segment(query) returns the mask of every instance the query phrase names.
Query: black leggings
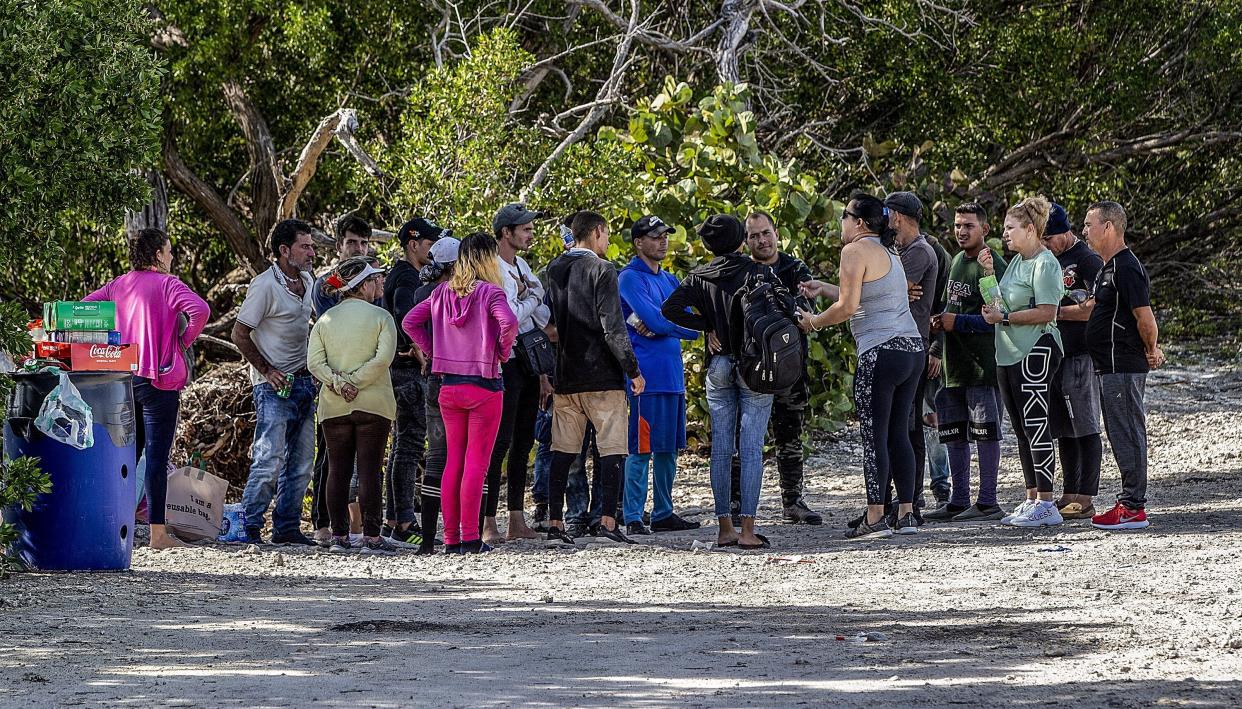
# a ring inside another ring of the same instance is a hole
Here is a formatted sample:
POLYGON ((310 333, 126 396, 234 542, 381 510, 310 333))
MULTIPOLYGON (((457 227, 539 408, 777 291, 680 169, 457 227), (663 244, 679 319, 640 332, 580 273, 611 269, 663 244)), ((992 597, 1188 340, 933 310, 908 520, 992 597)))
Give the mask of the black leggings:
POLYGON ((912 503, 915 483, 915 457, 909 434, 909 421, 919 377, 925 365, 926 354, 920 337, 898 337, 860 355, 854 383, 855 407, 859 419, 864 451, 864 474, 868 505, 883 505, 890 479, 894 481, 899 503, 912 503))
POLYGON ((504 389, 503 411, 484 487, 483 516, 494 517, 497 513, 502 465, 507 475, 507 511, 523 511, 524 505, 528 462, 534 443, 535 424, 539 405, 540 379, 527 374, 515 358, 506 363, 502 370, 504 389))
POLYGON ((423 476, 420 482, 420 503, 423 541, 419 548, 425 552, 433 551, 440 511, 441 482, 447 459, 447 444, 445 428, 439 406, 438 399, 442 383, 442 376, 438 374, 430 374, 424 380, 425 391, 424 396, 426 415, 427 443, 423 476))
POLYGON ((1102 442, 1101 435, 1097 433, 1077 438, 1064 437, 1057 440, 1063 474, 1064 494, 1069 495, 1085 495, 1093 497, 1098 494, 1102 460, 1102 442))
POLYGON ((329 470, 326 491, 326 498, 332 531, 335 536, 344 536, 349 532, 350 522, 348 509, 351 479, 356 467, 358 480, 358 497, 362 513, 364 535, 372 537, 380 536, 383 513, 383 493, 381 472, 391 421, 384 417, 361 411, 354 411, 348 415, 331 418, 321 422, 327 446, 329 470))
POLYGON ((1046 334, 1040 338, 1027 356, 1017 364, 997 367, 998 383, 1003 402, 1015 432, 1026 488, 1034 488, 1043 493, 1052 493, 1055 473, 1055 447, 1049 420, 1049 401, 1054 377, 1058 374, 1062 353, 1052 335, 1046 334))

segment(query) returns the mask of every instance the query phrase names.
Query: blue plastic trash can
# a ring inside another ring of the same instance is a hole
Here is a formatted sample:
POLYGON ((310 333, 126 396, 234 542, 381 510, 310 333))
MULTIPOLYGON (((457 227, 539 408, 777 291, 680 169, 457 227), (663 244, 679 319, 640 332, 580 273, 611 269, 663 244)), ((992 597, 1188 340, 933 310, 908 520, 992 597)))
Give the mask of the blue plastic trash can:
POLYGON ((11 375, 17 384, 10 398, 4 429, 4 453, 9 459, 25 456, 39 457, 41 468, 51 477, 52 491, 39 497, 31 511, 12 508, 3 511, 6 520, 15 526, 19 534, 11 550, 33 569, 48 571, 88 571, 125 570, 130 567, 135 516, 136 483, 135 464, 136 427, 131 374, 107 372, 75 372, 68 375, 92 410, 94 444, 83 451, 48 437, 33 426, 45 396, 59 383, 57 373, 19 373, 11 375))

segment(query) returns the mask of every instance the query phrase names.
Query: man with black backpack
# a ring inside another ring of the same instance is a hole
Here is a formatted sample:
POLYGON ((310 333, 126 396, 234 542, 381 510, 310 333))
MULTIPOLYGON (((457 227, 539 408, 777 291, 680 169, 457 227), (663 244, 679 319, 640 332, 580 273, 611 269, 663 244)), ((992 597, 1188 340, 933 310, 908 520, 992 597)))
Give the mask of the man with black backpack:
MULTIPOLYGON (((711 424, 712 453, 710 466, 715 512, 719 525, 717 545, 754 549, 768 546, 767 539, 753 530, 762 480, 762 449, 773 401, 772 392, 793 384, 782 380, 792 372, 778 365, 789 350, 773 344, 789 338, 798 359, 802 354, 796 326, 792 334, 775 318, 772 295, 779 282, 768 267, 759 265, 740 251, 746 234, 741 223, 730 215, 713 215, 697 230, 700 237, 716 258, 694 269, 665 302, 660 312, 672 323, 705 333, 707 352, 706 390, 711 424), (739 437, 741 470, 741 531, 735 530, 730 514, 731 462, 739 437)), ((786 325, 793 323, 785 314, 786 325)))
MULTIPOLYGON (((802 437, 805 412, 809 398, 806 362, 808 343, 805 333, 799 333, 803 359, 800 376, 796 384, 788 389, 775 394, 771 418, 771 425, 779 475, 784 522, 796 524, 822 525, 823 517, 808 507, 803 499, 803 448, 802 437)), ((798 293, 798 285, 814 278, 807 265, 799 259, 781 251, 775 224, 771 216, 763 211, 751 212, 745 222, 747 247, 754 262, 770 267, 783 286, 792 294, 798 293)), ((740 462, 735 456, 732 464, 733 496, 731 509, 736 517, 740 509, 740 462)))

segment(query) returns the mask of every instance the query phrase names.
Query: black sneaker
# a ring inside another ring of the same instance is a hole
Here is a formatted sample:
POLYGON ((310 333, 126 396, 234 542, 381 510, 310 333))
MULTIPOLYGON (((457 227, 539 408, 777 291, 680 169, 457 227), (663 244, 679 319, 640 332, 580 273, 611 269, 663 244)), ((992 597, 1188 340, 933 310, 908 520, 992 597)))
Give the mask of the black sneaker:
POLYGON ((963 506, 954 505, 949 503, 945 503, 933 510, 923 513, 923 519, 927 522, 942 522, 951 521, 954 517, 962 512, 967 508, 963 506))
POLYGON ((592 537, 598 537, 603 529, 602 524, 597 522, 589 525, 587 529, 588 535, 592 537))
POLYGON ((864 513, 863 518, 857 526, 847 531, 845 535, 847 539, 859 540, 866 539, 878 539, 891 537, 893 533, 892 529, 888 525, 885 518, 883 518, 873 526, 866 523, 864 513))
POLYGON ((318 546, 316 542, 306 536, 299 530, 292 530, 294 531, 283 533, 273 533, 271 543, 275 545, 288 546, 318 546))
POLYGON ((336 553, 346 553, 352 551, 352 545, 347 535, 339 537, 334 537, 328 548, 329 552, 336 553))
POLYGON ((628 537, 619 527, 609 530, 601 524, 598 529, 598 533, 595 536, 624 544, 635 544, 638 543, 628 537))
POLYGON ((536 503, 535 508, 531 515, 531 528, 536 531, 541 532, 546 531, 548 518, 548 507, 547 503, 536 503))
POLYGON ((691 522, 686 520, 675 513, 674 513, 662 519, 653 521, 650 526, 651 532, 672 532, 694 530, 701 528, 700 522, 691 522))
POLYGON ((266 543, 263 539, 261 533, 261 529, 256 527, 248 527, 246 530, 246 538, 240 543, 245 543, 259 545, 263 545, 266 543))
POLYGON ((820 514, 810 509, 805 503, 803 499, 799 498, 794 503, 783 508, 783 518, 785 522, 795 524, 801 523, 814 526, 822 525, 823 519, 820 514))
POLYGON ((573 522, 568 524, 567 524, 563 531, 571 538, 579 538, 592 535, 590 527, 586 524, 581 522, 573 522))
POLYGON ((642 536, 651 535, 652 531, 643 524, 640 520, 639 522, 631 522, 626 525, 626 534, 633 536, 642 536))
POLYGON ((569 531, 556 527, 551 527, 547 533, 545 546, 554 547, 575 547, 574 538, 569 531))
POLYGON ((391 556, 398 554, 398 548, 390 541, 386 538, 381 536, 374 539, 364 538, 362 546, 362 554, 383 555, 391 556))
POLYGON ((420 529, 413 525, 404 530, 398 529, 391 530, 391 533, 385 533, 381 536, 391 539, 398 546, 404 545, 406 547, 420 547, 423 543, 423 536, 420 529))
POLYGON ((893 529, 893 533, 900 535, 912 535, 918 532, 919 523, 915 518, 912 512, 900 517, 893 529))
POLYGON ((444 554, 457 554, 461 553, 462 544, 452 544, 450 545, 445 545, 444 550, 444 554))
POLYGON ((478 539, 473 541, 464 543, 460 546, 460 554, 477 554, 489 552, 494 548, 478 539))
POLYGON ((650 511, 644 511, 642 518, 643 525, 651 525, 651 515, 650 511))

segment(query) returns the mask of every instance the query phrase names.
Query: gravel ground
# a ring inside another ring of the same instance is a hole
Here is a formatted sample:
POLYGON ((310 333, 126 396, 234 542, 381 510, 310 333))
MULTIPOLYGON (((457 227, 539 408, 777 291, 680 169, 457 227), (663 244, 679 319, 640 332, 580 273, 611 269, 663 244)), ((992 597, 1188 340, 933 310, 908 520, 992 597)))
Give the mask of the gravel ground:
MULTIPOLYGON (((714 540, 714 526, 628 548, 587 545, 580 551, 546 550, 532 543, 511 545, 483 557, 369 558, 274 548, 206 547, 174 552, 135 551, 131 574, 22 574, 0 583, 0 704, 7 706, 470 706, 489 705, 602 706, 836 704, 846 706, 914 705, 1241 706, 1242 695, 1242 370, 1183 353, 1180 363, 1149 379, 1152 528, 1140 533, 1104 533, 1079 522, 1037 531, 964 524, 927 527, 917 537, 858 543, 841 539, 844 522, 860 508, 859 448, 849 435, 821 442, 808 464, 808 500, 828 516, 821 528, 780 525, 774 470, 767 474, 760 521, 775 547, 761 552, 690 552, 693 540, 714 540)), ((701 460, 691 462, 678 482, 678 507, 709 510, 710 493, 701 460)), ((1009 443, 1001 479, 1003 501, 1021 497, 1021 475, 1009 443)), ((1120 485, 1106 450, 1103 507, 1120 485)))

